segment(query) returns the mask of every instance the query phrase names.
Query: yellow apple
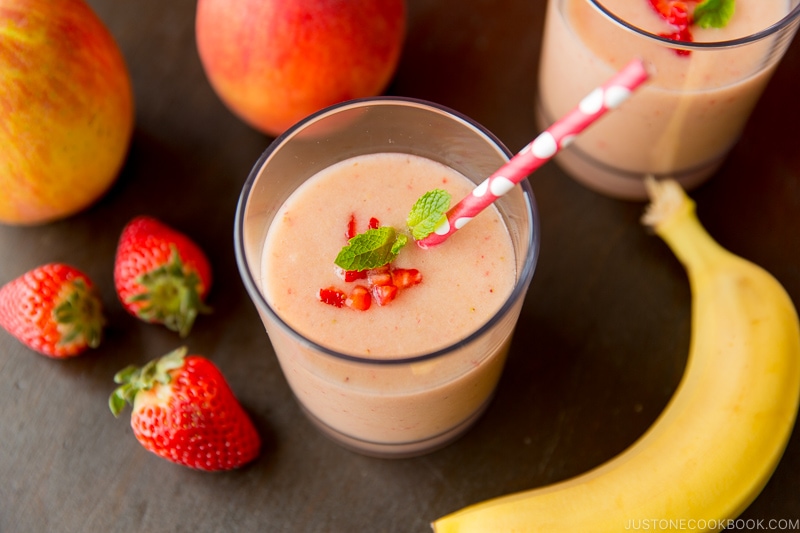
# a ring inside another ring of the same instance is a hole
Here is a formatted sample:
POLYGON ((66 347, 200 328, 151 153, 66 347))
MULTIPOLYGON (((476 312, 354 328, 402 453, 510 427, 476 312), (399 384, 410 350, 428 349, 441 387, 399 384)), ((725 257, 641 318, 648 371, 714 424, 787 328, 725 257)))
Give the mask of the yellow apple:
POLYGON ((381 94, 393 76, 401 54, 406 28, 406 6, 403 0, 217 0, 198 0, 195 24, 198 53, 210 84, 225 105, 237 116, 256 129, 274 137, 304 117, 327 106, 347 100, 381 94))
POLYGON ((15 225, 41 224, 69 216, 89 206, 105 193, 117 176, 127 154, 134 123, 134 102, 129 74, 120 50, 109 31, 84 0, 0 0, 0 223, 15 225))

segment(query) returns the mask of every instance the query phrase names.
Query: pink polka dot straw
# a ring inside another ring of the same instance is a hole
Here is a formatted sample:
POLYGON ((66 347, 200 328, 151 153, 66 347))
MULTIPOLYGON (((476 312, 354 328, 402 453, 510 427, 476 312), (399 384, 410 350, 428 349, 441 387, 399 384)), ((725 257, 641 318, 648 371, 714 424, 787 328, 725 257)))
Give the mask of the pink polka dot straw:
POLYGON ((605 83, 590 93, 571 111, 543 132, 517 154, 474 189, 471 193, 448 211, 445 220, 430 234, 416 243, 421 247, 426 248, 441 243, 467 223, 481 211, 507 192, 555 155, 560 149, 566 146, 581 132, 608 111, 617 107, 650 77, 642 60, 634 59, 605 83))

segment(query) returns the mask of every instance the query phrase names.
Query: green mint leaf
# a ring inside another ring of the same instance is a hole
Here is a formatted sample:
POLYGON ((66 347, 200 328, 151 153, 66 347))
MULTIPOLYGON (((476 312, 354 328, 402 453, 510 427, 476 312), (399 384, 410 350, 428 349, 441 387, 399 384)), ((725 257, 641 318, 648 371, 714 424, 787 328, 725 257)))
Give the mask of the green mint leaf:
POLYGON ((399 253, 400 249, 404 247, 407 243, 408 239, 406 235, 402 234, 397 234, 396 239, 392 246, 391 251, 392 256, 395 257, 399 253))
POLYGON ((695 9, 693 16, 694 23, 705 29, 710 28, 721 28, 727 25, 734 13, 735 9, 735 0, 703 0, 695 9))
POLYGON ((336 265, 345 270, 352 271, 361 271, 380 267, 393 261, 399 251, 407 243, 407 236, 398 233, 390 226, 382 226, 357 235, 350 239, 348 244, 339 253, 334 261, 336 265))
POLYGON ((450 206, 451 196, 448 192, 440 189, 436 189, 427 192, 416 201, 407 219, 408 226, 414 239, 419 240, 423 239, 433 232, 438 225, 444 221, 446 213, 450 206))

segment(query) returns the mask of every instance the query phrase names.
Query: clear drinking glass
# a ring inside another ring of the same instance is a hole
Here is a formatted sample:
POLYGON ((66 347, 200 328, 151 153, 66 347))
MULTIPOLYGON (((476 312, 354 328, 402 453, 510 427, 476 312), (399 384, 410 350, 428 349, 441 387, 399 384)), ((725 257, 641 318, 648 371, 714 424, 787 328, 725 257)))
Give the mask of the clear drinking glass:
POLYGON ((642 178, 647 174, 675 179, 688 189, 698 186, 716 171, 738 139, 759 97, 795 34, 800 20, 800 0, 736 0, 736 13, 725 30, 735 37, 719 42, 722 29, 695 30, 695 42, 680 43, 639 28, 659 19, 647 0, 549 0, 540 65, 537 105, 538 126, 543 129, 574 106, 582 97, 634 57, 640 57, 651 66, 652 78, 618 109, 603 118, 584 132, 555 158, 558 164, 576 180, 602 193, 621 198, 646 199, 642 178), (698 42, 713 39, 718 42, 698 42))
POLYGON ((468 331, 457 343, 425 353, 378 360, 361 354, 337 352, 291 328, 269 304, 262 287, 262 257, 266 233, 285 200, 311 176, 334 163, 363 154, 390 152, 418 155, 451 167, 478 184, 509 159, 510 153, 493 135, 471 120, 436 104, 412 99, 386 97, 345 102, 312 115, 275 140, 256 163, 242 190, 235 221, 235 246, 238 265, 243 281, 262 319, 283 372, 301 407, 316 426, 341 445, 365 454, 387 457, 402 457, 425 453, 449 443, 473 424, 489 404, 502 371, 514 329, 533 274, 539 248, 538 216, 534 196, 527 180, 495 203, 513 243, 516 280, 511 294, 500 310, 476 331, 468 331))

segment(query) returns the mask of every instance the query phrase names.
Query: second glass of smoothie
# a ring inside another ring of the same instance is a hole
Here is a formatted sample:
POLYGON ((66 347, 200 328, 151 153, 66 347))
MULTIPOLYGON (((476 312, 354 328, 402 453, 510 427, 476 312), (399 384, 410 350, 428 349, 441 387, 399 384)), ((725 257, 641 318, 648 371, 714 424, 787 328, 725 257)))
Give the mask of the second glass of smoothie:
POLYGON ((407 98, 373 98, 342 103, 311 116, 275 140, 256 164, 243 189, 236 215, 235 240, 237 259, 243 281, 260 314, 284 375, 303 410, 314 424, 335 441, 358 452, 382 457, 405 457, 426 453, 449 443, 468 429, 488 406, 497 385, 539 252, 538 217, 533 192, 526 180, 440 245, 424 250, 410 239, 390 266, 394 271, 419 271, 421 282, 400 290, 394 299, 382 306, 374 300, 366 311, 322 301, 320 289, 336 288, 348 293, 357 285, 370 286, 368 279, 346 280, 333 261, 355 227, 360 233, 373 223, 406 231, 406 218, 417 198, 432 189, 447 189, 455 203, 509 159, 509 151, 486 130, 469 119, 435 104, 407 98))
MULTIPOLYGON (((739 137, 759 97, 796 32, 800 17, 800 0, 735 0, 735 12, 724 28, 690 26, 692 42, 678 42, 664 36, 676 31, 675 26, 659 15, 653 5, 671 4, 649 0, 549 0, 540 66, 537 108, 538 126, 543 129, 569 110, 582 96, 636 56, 651 65, 651 80, 614 112, 586 130, 574 143, 555 157, 556 162, 576 180, 604 194, 627 199, 645 199, 644 175, 675 179, 688 189, 699 185, 715 172, 739 137)), ((695 7, 699 2, 688 0, 682 4, 695 7)))

